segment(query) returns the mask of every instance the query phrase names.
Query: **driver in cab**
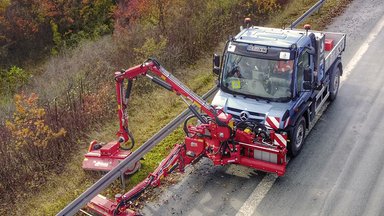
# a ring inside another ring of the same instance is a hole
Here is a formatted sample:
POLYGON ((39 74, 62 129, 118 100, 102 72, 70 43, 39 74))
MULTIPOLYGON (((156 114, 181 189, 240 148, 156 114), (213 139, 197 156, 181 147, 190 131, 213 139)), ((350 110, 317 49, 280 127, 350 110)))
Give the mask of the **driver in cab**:
POLYGON ((274 68, 274 72, 278 74, 292 74, 293 68, 293 61, 289 60, 287 61, 283 61, 279 60, 281 61, 277 61, 274 68))

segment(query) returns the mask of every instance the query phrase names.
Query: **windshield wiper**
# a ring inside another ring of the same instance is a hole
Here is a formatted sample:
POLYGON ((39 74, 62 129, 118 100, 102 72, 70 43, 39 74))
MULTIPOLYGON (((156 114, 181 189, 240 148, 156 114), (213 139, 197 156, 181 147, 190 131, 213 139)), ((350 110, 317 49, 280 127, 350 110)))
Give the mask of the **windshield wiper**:
POLYGON ((268 102, 266 103, 275 102, 283 102, 288 100, 290 98, 279 98, 273 99, 259 96, 253 95, 249 95, 241 92, 237 92, 229 89, 228 86, 224 85, 223 85, 221 89, 225 92, 230 94, 234 97, 238 97, 239 96, 243 97, 245 99, 247 98, 254 99, 259 102, 260 101, 262 100, 268 102))

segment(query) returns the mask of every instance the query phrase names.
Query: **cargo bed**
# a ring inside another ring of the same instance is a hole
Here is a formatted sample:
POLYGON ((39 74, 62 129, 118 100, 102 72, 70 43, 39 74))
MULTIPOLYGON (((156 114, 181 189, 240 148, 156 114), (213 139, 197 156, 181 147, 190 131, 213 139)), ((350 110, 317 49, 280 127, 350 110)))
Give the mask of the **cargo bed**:
POLYGON ((329 40, 333 41, 333 46, 331 50, 329 51, 325 51, 325 71, 328 71, 329 67, 330 68, 337 58, 341 56, 341 54, 345 49, 346 39, 346 35, 342 33, 324 32, 325 36, 325 40, 329 40))

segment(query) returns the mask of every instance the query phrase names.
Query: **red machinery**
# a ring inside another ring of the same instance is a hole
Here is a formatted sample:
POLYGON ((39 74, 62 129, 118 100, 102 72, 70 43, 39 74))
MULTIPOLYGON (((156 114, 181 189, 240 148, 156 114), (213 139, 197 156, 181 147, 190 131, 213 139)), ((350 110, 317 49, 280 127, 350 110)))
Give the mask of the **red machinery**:
MULTIPOLYGON (((100 143, 96 141, 91 141, 88 151, 85 155, 82 166, 86 170, 103 171, 107 172, 111 170, 119 164, 123 160, 132 153, 129 149, 122 149, 121 143, 118 141, 113 141, 106 144, 100 143)), ((127 175, 132 174, 137 171, 140 167, 140 161, 138 161, 124 173, 127 175)))
POLYGON ((149 78, 154 82, 168 90, 174 92, 182 98, 194 115, 187 118, 184 124, 184 130, 187 134, 183 144, 176 144, 174 148, 165 160, 162 161, 158 168, 143 181, 124 195, 117 195, 114 200, 110 200, 100 195, 94 198, 88 205, 91 210, 103 215, 135 215, 134 211, 128 209, 127 206, 134 200, 139 197, 144 190, 150 186, 155 187, 160 184, 160 179, 166 176, 176 169, 183 172, 185 166, 197 162, 201 157, 206 157, 212 160, 215 165, 237 164, 268 172, 276 173, 280 176, 284 175, 287 162, 286 157, 287 151, 286 147, 287 141, 287 136, 286 132, 280 132, 272 129, 268 129, 262 124, 249 121, 241 121, 236 123, 230 114, 227 114, 221 110, 217 110, 193 92, 167 71, 154 59, 150 59, 140 65, 131 68, 123 72, 115 72, 115 78, 116 82, 117 98, 119 102, 120 134, 125 141, 129 137, 126 121, 124 121, 124 111, 125 107, 122 99, 124 95, 127 100, 131 89, 133 79, 140 75, 143 75, 149 78), (199 124, 195 125, 188 125, 188 121, 193 118, 199 119, 199 124), (123 85, 126 78, 128 81, 128 87, 126 92, 124 92, 123 85), (195 106, 199 108, 205 115, 198 112, 195 106))
MULTIPOLYGON (((123 98, 124 93, 123 90, 123 80, 116 78, 116 88, 117 94, 118 108, 119 124, 120 128, 116 135, 120 138, 116 141, 113 141, 106 144, 99 142, 95 140, 90 143, 88 151, 84 156, 82 167, 86 170, 103 171, 109 171, 116 167, 119 163, 132 153, 130 150, 134 147, 135 142, 133 137, 128 128, 128 116, 126 112, 125 113, 128 102, 129 96, 132 86, 132 80, 129 80, 127 88, 124 99, 123 98), (124 147, 123 143, 127 143, 130 139, 130 146, 124 147)), ((134 165, 126 170, 125 174, 131 174, 137 171, 140 167, 140 161, 137 161, 134 165)))

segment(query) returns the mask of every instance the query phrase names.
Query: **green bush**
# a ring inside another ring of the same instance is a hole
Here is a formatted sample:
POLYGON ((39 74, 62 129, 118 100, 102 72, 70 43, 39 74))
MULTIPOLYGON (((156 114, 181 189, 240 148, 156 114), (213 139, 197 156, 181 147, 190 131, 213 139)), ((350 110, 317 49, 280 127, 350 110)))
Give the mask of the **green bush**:
POLYGON ((33 62, 42 60, 49 54, 57 55, 58 51, 65 46, 74 47, 83 39, 93 39, 112 32, 114 23, 113 15, 116 5, 116 1, 104 0, 84 0, 80 1, 76 0, 61 1, 41 0, 37 1, 15 0, 11 1, 7 0, 0 3, 0 67, 5 68, 13 64, 22 65, 27 65, 29 61, 33 62))
POLYGON ((4 96, 9 95, 14 93, 27 83, 31 75, 24 70, 23 69, 16 66, 12 66, 9 70, 5 70, 1 71, 0 76, 0 94, 4 96))

